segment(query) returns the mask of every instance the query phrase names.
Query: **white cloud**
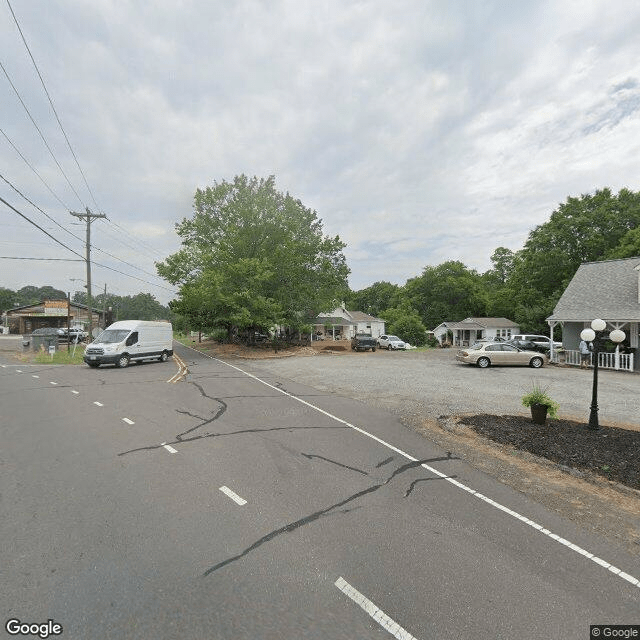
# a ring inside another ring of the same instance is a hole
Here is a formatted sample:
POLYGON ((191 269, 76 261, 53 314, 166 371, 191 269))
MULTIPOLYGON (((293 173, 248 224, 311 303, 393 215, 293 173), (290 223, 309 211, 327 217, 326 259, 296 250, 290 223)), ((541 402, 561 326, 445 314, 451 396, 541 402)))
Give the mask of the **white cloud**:
MULTIPOLYGON (((241 173, 277 176, 277 185, 317 210, 328 233, 347 240, 352 286, 359 288, 381 279, 402 283, 428 265, 455 258, 484 271, 496 246, 520 247, 532 226, 542 223, 565 197, 604 187, 638 189, 640 82, 640 9, 634 3, 576 2, 394 2, 215 2, 151 3, 68 0, 46 6, 19 4, 14 8, 99 205, 115 223, 157 248, 159 260, 179 247, 172 225, 191 212, 194 189, 241 173)), ((3 127, 66 205, 62 207, 0 137, 0 161, 12 181, 60 222, 68 226, 67 208, 82 209, 7 85, 2 81, 3 127)), ((0 41, 0 56, 85 203, 94 208, 56 124, 6 7, 0 41)), ((3 285, 14 289, 29 283, 62 286, 83 265, 3 262, 3 285)), ((129 249, 117 228, 96 226, 95 244, 151 273, 155 269, 149 251, 129 249)), ((27 254, 24 242, 49 242, 43 235, 6 210, 0 219, 17 252, 27 254)), ((96 276, 134 294, 146 285, 102 269, 96 276)), ((64 234, 3 185, 2 195, 64 238, 64 234)), ((49 255, 47 245, 30 245, 32 252, 49 255)), ((148 289, 164 301, 171 295, 162 289, 148 289)), ((70 244, 82 251, 82 243, 67 236, 70 244)))

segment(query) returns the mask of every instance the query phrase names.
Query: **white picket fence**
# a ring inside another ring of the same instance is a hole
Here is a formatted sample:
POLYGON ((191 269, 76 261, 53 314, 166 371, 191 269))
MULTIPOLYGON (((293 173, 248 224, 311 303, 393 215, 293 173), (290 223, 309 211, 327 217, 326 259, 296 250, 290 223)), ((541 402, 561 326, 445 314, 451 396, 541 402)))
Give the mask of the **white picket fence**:
MULTIPOLYGON (((607 369, 633 371, 634 363, 634 354, 624 354, 616 352, 599 352, 598 368, 607 369)), ((568 365, 580 366, 581 362, 581 355, 579 351, 575 350, 565 350, 561 352, 555 352, 552 361, 556 363, 563 362, 568 365)), ((593 366, 593 354, 590 352, 588 362, 589 366, 593 366)))

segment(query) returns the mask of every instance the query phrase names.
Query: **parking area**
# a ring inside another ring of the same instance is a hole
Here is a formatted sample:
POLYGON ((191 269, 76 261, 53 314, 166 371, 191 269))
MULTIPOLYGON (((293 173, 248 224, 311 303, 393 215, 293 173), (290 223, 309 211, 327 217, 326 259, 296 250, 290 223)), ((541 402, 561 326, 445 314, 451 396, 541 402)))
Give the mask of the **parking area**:
MULTIPOLYGON (((392 352, 383 351, 312 356, 250 361, 252 369, 271 372, 323 390, 359 399, 401 414, 436 419, 440 416, 467 413, 527 414, 529 410, 521 405, 520 398, 536 383, 548 388, 548 392, 560 405, 559 417, 587 421, 591 400, 593 371, 547 364, 538 370, 525 367, 491 367, 484 369, 455 361, 456 349, 436 349, 425 352, 392 352)), ((601 370, 599 374, 599 415, 602 424, 623 424, 636 426, 640 424, 640 376, 632 373, 601 370)))

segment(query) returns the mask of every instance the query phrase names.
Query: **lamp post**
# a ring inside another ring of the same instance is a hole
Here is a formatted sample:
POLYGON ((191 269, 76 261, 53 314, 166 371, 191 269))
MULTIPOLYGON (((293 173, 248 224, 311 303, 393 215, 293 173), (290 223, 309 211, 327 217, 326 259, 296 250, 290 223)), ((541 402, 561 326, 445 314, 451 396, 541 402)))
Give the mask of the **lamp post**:
MULTIPOLYGON (((591 342, 594 361, 594 369, 592 393, 592 399, 590 409, 590 415, 588 425, 589 429, 599 430, 597 397, 598 387, 599 354, 604 342, 605 336, 606 322, 598 318, 591 321, 591 327, 583 330, 580 335, 581 339, 587 342, 591 342)), ((619 329, 615 329, 609 333, 608 338, 615 343, 618 344, 625 339, 625 333, 619 329)))

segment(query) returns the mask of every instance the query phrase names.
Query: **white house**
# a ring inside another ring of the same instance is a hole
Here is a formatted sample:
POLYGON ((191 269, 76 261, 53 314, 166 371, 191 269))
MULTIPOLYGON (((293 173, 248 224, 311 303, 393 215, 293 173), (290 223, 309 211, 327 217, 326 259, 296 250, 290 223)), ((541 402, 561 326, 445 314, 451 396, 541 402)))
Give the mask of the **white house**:
POLYGON ((468 346, 480 339, 485 338, 492 339, 497 337, 508 341, 512 336, 520 333, 519 325, 512 321, 504 318, 469 317, 462 321, 456 322, 449 321, 441 323, 433 331, 435 338, 442 344, 448 341, 446 336, 450 336, 450 341, 453 346, 468 346))
POLYGON ((371 335, 376 338, 385 333, 385 321, 383 320, 359 311, 349 311, 343 305, 328 313, 321 313, 310 321, 313 326, 313 334, 323 334, 323 337, 337 339, 349 339, 357 333, 366 333, 371 335))

